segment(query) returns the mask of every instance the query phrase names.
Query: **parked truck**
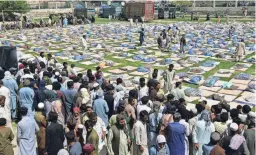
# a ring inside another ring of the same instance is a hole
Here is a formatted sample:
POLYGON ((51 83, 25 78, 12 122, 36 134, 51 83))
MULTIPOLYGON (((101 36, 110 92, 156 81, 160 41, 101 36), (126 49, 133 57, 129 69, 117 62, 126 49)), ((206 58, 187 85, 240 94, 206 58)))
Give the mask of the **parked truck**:
POLYGON ((126 3, 125 7, 124 8, 124 15, 126 19, 133 18, 135 21, 136 17, 140 22, 141 17, 144 17, 144 21, 149 21, 154 19, 154 12, 155 8, 154 3, 153 1, 147 1, 143 2, 130 2, 126 3))
POLYGON ((85 17, 86 18, 92 18, 90 17, 95 16, 95 9, 93 8, 75 8, 74 11, 74 16, 78 17, 77 18, 77 19, 81 19, 85 17))

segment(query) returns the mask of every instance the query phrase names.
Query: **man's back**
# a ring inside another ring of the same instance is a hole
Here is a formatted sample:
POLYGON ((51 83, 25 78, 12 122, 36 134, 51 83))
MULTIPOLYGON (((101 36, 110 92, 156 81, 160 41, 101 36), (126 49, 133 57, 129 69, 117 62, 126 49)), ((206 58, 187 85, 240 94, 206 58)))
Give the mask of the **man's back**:
POLYGON ((88 135, 86 142, 88 144, 93 144, 95 148, 95 153, 94 151, 95 155, 99 154, 98 153, 98 149, 99 141, 99 137, 97 133, 93 128, 90 134, 91 135, 88 135))
POLYGON ((169 123, 167 127, 168 129, 168 134, 167 143, 170 150, 171 154, 180 155, 184 155, 185 153, 185 127, 181 124, 177 122, 172 122, 174 123, 169 123))
POLYGON ((237 150, 235 150, 231 149, 229 145, 230 145, 231 139, 234 137, 232 136, 228 136, 224 137, 221 141, 221 146, 225 151, 226 155, 243 155, 244 151, 244 149, 243 144, 240 145, 237 150))
POLYGON ((23 103, 21 104, 28 104, 33 103, 34 92, 31 88, 27 87, 24 87, 20 89, 19 93, 21 102, 23 103))
POLYGON ((10 90, 11 94, 12 95, 16 95, 15 89, 16 91, 18 88, 17 82, 13 79, 3 79, 4 86, 8 88, 10 90))
POLYGON ((26 117, 23 117, 21 121, 18 124, 18 133, 19 131, 18 136, 19 134, 20 138, 24 138, 23 137, 27 139, 29 138, 30 139, 35 139, 35 134, 37 129, 38 131, 38 127, 34 119, 30 118, 32 117, 24 116, 26 117))
POLYGON ((61 124, 51 122, 50 125, 48 125, 46 132, 46 146, 48 154, 51 153, 53 154, 58 152, 59 150, 63 148, 64 136, 64 131, 62 125, 59 125, 61 124))
POLYGON ((80 143, 79 142, 75 142, 71 147, 69 152, 70 154, 71 155, 81 155, 82 153, 82 148, 80 143))
POLYGON ((114 99, 113 95, 107 94, 104 96, 104 100, 106 101, 109 108, 108 118, 109 117, 110 118, 114 112, 114 99))
POLYGON ((39 132, 39 128, 34 119, 30 117, 26 116, 24 116, 20 122, 19 121, 17 129, 18 131, 17 137, 19 148, 19 154, 24 155, 22 154, 36 155, 36 141, 35 134, 38 130, 39 132))
POLYGON ((74 89, 68 89, 64 91, 63 92, 65 97, 66 103, 69 103, 67 104, 72 105, 75 101, 76 92, 78 92, 74 89))
MULTIPOLYGON (((101 98, 98 98, 100 99, 96 99, 94 102, 93 107, 94 112, 102 119, 104 119, 102 120, 106 123, 108 122, 106 122, 108 119, 107 113, 109 110, 108 106, 105 100, 101 98)), ((107 123, 106 126, 108 125, 107 123)))

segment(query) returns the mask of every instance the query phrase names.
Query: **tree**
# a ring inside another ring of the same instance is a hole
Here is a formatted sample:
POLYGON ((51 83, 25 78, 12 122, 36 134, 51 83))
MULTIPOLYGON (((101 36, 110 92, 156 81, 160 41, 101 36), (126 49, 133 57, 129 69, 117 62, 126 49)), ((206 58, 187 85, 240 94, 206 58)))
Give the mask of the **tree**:
POLYGON ((192 6, 192 2, 188 0, 177 0, 179 1, 175 1, 171 2, 175 5, 177 6, 175 7, 181 7, 188 6, 192 6))
POLYGON ((25 13, 29 11, 29 6, 26 1, 0 1, 0 10, 7 11, 9 11, 6 13, 11 13, 16 12, 21 13, 25 13))

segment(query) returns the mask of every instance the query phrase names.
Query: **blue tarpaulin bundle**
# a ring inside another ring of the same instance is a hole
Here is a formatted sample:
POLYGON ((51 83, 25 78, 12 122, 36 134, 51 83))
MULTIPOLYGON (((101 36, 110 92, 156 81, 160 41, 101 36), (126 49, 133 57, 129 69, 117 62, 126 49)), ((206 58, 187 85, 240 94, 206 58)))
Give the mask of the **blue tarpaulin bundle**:
POLYGON ((212 76, 214 77, 211 77, 205 80, 204 85, 205 86, 209 87, 213 87, 215 83, 219 80, 219 77, 212 76))
POLYGON ((202 77, 198 75, 199 76, 192 76, 189 81, 189 82, 193 84, 198 85, 199 83, 202 79, 202 77))
POLYGON ((242 80, 247 80, 251 79, 251 75, 246 73, 241 73, 237 75, 233 78, 237 79, 242 80))
POLYGON ((216 62, 212 60, 207 60, 207 61, 199 65, 201 66, 208 67, 212 67, 216 65, 216 62))
POLYGON ((142 67, 138 67, 137 71, 140 72, 149 72, 151 70, 147 68, 140 66, 142 67))
POLYGON ((193 97, 201 96, 202 94, 202 92, 197 88, 188 88, 184 90, 186 96, 193 97))

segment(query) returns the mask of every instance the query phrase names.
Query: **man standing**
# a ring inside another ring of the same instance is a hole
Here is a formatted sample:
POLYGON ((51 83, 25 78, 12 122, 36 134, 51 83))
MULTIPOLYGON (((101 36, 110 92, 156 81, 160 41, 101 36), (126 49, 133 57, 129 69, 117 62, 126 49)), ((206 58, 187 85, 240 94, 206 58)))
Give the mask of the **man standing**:
POLYGON ((139 79, 140 85, 138 88, 139 92, 138 93, 138 99, 139 101, 143 98, 141 97, 148 96, 149 96, 149 90, 148 86, 147 86, 145 81, 146 81, 144 77, 142 77, 139 79))
POLYGON ((6 126, 10 128, 12 130, 11 116, 10 113, 9 109, 5 103, 6 103, 5 100, 5 96, 1 95, 0 96, 0 118, 5 118, 7 123, 6 122, 6 126))
POLYGON ((36 113, 35 112, 35 117, 36 123, 37 123, 39 127, 39 131, 37 133, 37 139, 38 151, 38 155, 44 155, 45 144, 46 130, 46 119, 44 115, 43 116, 44 108, 44 103, 39 103, 38 105, 38 109, 36 113))
POLYGON ((177 155, 185 155, 185 129, 184 125, 180 124, 179 122, 181 118, 181 117, 180 113, 175 113, 173 118, 174 120, 174 122, 172 123, 168 123, 168 126, 166 127, 167 133, 167 143, 170 150, 170 154, 177 155))
POLYGON ((50 112, 48 116, 48 125, 46 131, 46 145, 45 150, 47 154, 48 155, 55 155, 57 154, 59 150, 63 149, 64 135, 64 130, 62 125, 57 123, 58 115, 56 112, 50 112))
POLYGON ((106 127, 107 125, 108 127, 108 115, 109 109, 106 101, 103 99, 104 93, 102 90, 98 90, 97 95, 98 98, 94 101, 93 107, 93 111, 104 121, 106 127))
POLYGON ((23 83, 24 87, 20 89, 19 93, 20 97, 21 106, 26 107, 28 108, 28 112, 31 117, 33 117, 32 109, 34 97, 34 93, 33 89, 32 89, 28 86, 30 86, 30 81, 27 79, 23 81, 25 82, 23 83))
POLYGON ((17 142, 19 150, 18 149, 18 154, 21 155, 37 155, 36 148, 36 139, 35 135, 39 130, 39 128, 34 119, 28 116, 27 117, 28 112, 28 108, 26 107, 21 107, 20 109, 20 113, 22 117, 22 120, 18 123, 17 130, 17 142))
POLYGON ((117 122, 116 124, 112 126, 109 130, 108 137, 108 147, 110 154, 111 155, 128 155, 129 153, 129 149, 130 139, 128 135, 128 131, 125 124, 125 117, 123 116, 124 115, 118 114, 116 118, 117 122))
POLYGON ((182 83, 180 82, 176 82, 175 85, 175 90, 174 88, 171 92, 172 96, 173 94, 175 98, 173 99, 178 100, 181 98, 183 98, 184 100, 185 96, 184 90, 182 90, 182 83))
POLYGON ((164 87, 166 92, 170 92, 173 88, 173 83, 175 75, 175 71, 173 70, 174 66, 173 64, 170 64, 168 70, 167 70, 163 73, 164 83, 164 87))
POLYGON ((140 45, 141 47, 145 39, 145 34, 144 29, 143 27, 139 33, 140 33, 139 42, 140 40, 140 45))
POLYGON ((241 60, 243 56, 243 55, 247 54, 245 52, 245 46, 244 39, 241 39, 241 42, 239 42, 236 48, 236 61, 241 61, 241 60))
POLYGON ((147 155, 149 154, 148 149, 147 131, 147 127, 146 123, 148 120, 148 112, 146 110, 139 112, 140 118, 134 125, 133 132, 133 133, 135 140, 133 146, 133 154, 136 155, 147 155))
POLYGON ((85 126, 85 127, 87 131, 86 144, 92 144, 94 147, 95 148, 94 155, 98 155, 98 149, 99 141, 99 137, 97 133, 93 128, 94 124, 91 120, 88 120, 84 122, 85 126))
POLYGON ((82 45, 84 50, 83 53, 84 55, 87 49, 87 39, 86 35, 83 35, 81 39, 82 41, 82 45))
POLYGON ((72 155, 81 155, 82 153, 82 148, 80 143, 78 142, 76 142, 75 138, 75 134, 72 132, 68 132, 66 135, 68 145, 69 149, 69 154, 72 155))
POLYGON ((73 81, 68 81, 67 84, 68 89, 64 91, 63 91, 65 98, 66 114, 66 118, 71 115, 71 112, 75 102, 75 97, 77 93, 77 91, 78 90, 74 89, 74 85, 73 81))
POLYGON ((221 138, 221 136, 219 132, 215 132, 211 133, 211 139, 209 144, 204 144, 203 147, 203 155, 210 155, 214 153, 220 155, 225 155, 225 151, 222 147, 221 148, 218 144, 221 138))
POLYGON ((162 113, 159 112, 160 106, 161 103, 158 101, 154 101, 153 104, 153 114, 152 112, 149 116, 149 123, 148 132, 149 144, 149 148, 150 148, 155 145, 156 141, 156 138, 158 134, 159 124, 161 120, 162 116, 162 113))
POLYGON ((104 152, 105 148, 104 150, 106 132, 107 128, 106 130, 105 124, 101 118, 97 116, 98 115, 94 112, 89 115, 89 119, 93 122, 93 128, 97 133, 99 137, 98 153, 101 154, 99 153, 104 152))
POLYGON ((163 34, 161 32, 160 35, 157 40, 159 50, 160 49, 162 48, 163 38, 163 34))
POLYGON ((2 81, 0 79, 0 95, 6 96, 5 97, 5 104, 10 111, 10 90, 6 87, 4 85, 2 81))
POLYGON ((106 87, 106 91, 107 91, 104 96, 104 100, 107 102, 109 110, 108 114, 108 118, 110 118, 114 113, 114 96, 113 98, 114 91, 114 87, 113 85, 109 85, 107 86, 106 87))
POLYGON ((17 93, 16 93, 18 89, 18 86, 16 81, 9 71, 7 71, 3 74, 5 74, 4 79, 2 80, 5 87, 7 87, 10 91, 10 105, 11 115, 12 119, 16 119, 17 118, 16 114, 17 98, 17 93))
POLYGON ((128 116, 134 120, 136 120, 135 107, 135 102, 136 102, 134 98, 130 97, 128 99, 128 104, 126 104, 125 109, 126 112, 128 116))
POLYGON ((184 46, 186 46, 186 43, 185 34, 183 34, 181 39, 180 40, 180 53, 184 54, 185 53, 184 46))

